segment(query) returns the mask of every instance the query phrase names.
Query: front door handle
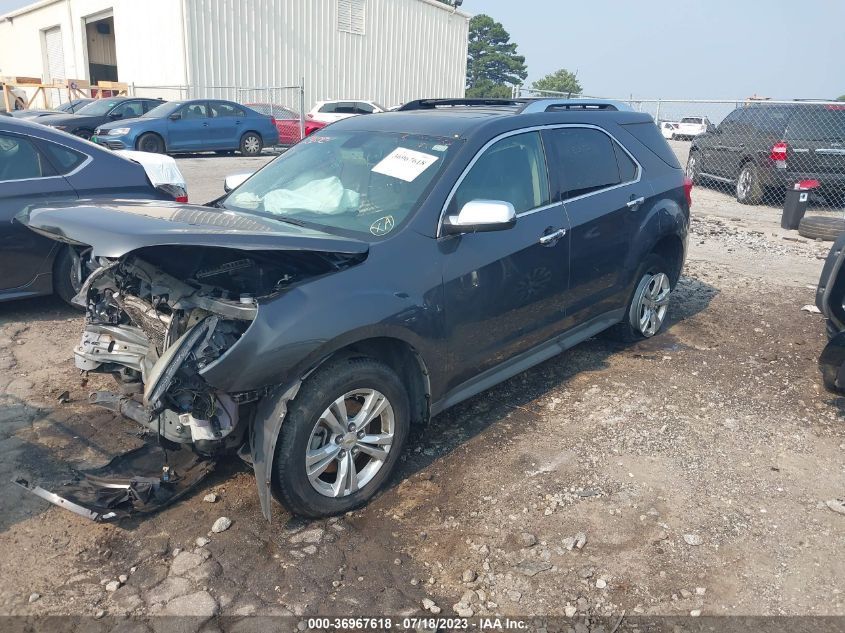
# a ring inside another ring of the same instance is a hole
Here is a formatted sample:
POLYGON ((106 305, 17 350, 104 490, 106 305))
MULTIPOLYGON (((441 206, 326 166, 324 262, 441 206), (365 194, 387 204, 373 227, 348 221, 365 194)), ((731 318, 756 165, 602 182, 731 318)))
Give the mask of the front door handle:
POLYGON ((642 197, 635 198, 626 203, 627 207, 632 210, 635 210, 641 205, 645 202, 645 198, 641 196, 642 197))
POLYGON ((567 232, 567 228, 562 228, 543 235, 539 238, 539 243, 544 246, 553 244, 554 243, 561 238, 565 236, 567 232))

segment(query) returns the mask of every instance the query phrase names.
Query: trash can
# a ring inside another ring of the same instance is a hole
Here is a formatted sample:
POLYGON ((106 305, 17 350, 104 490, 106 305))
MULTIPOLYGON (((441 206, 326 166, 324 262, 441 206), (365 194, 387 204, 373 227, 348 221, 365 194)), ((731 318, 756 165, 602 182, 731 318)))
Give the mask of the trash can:
POLYGON ((788 189, 785 193, 785 199, 781 222, 781 228, 789 230, 797 230, 801 220, 804 216, 808 206, 810 194, 812 190, 818 187, 819 183, 815 180, 804 180, 796 183, 792 189, 788 189))

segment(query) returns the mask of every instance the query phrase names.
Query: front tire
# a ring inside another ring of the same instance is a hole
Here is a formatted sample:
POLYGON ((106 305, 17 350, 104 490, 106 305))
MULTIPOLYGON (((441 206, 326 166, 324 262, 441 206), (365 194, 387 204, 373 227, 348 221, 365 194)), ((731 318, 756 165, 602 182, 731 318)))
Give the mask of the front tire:
POLYGON ((261 136, 253 132, 248 132, 241 137, 240 147, 240 151, 243 155, 252 156, 256 156, 260 155, 263 148, 263 141, 261 136))
POLYGON ((161 154, 165 152, 165 147, 163 139, 157 134, 148 132, 142 135, 137 142, 137 147, 138 151, 161 154))
POLYGON ((760 203, 763 197, 763 188, 761 183, 758 169, 754 164, 749 162, 743 165, 738 176, 736 184, 736 200, 742 204, 756 205, 760 203))
POLYGON ((612 337, 623 342, 633 342, 656 335, 661 329, 666 319, 672 287, 672 276, 669 266, 663 257, 653 253, 646 257, 638 273, 637 284, 627 306, 624 320, 611 329, 612 337))
POLYGON ((350 358, 326 364, 306 380, 290 406, 279 435, 273 464, 273 492, 276 499, 292 513, 309 518, 319 518, 347 512, 364 504, 375 495, 388 479, 395 467, 409 432, 410 414, 407 392, 397 375, 386 365, 371 358, 350 358))

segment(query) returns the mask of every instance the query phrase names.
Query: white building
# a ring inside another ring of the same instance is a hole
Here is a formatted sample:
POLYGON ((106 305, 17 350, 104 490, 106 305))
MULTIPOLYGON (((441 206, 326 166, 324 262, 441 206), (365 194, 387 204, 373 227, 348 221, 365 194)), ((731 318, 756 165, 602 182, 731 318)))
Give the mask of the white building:
POLYGON ((298 85, 304 79, 306 109, 317 99, 369 99, 389 105, 427 96, 461 96, 464 92, 469 16, 435 0, 43 0, 0 17, 0 76, 40 77, 46 82, 54 79, 115 80, 129 84, 137 94, 169 98, 211 96, 247 101, 281 101, 293 106, 298 100, 297 90, 254 90, 298 85))

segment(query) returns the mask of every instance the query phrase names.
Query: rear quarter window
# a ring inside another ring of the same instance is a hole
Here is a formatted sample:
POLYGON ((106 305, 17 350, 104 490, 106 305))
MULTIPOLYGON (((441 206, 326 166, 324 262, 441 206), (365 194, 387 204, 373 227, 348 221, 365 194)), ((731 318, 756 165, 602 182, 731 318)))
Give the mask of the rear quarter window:
POLYGON ((680 170, 681 166, 675 154, 662 135, 656 125, 650 122, 623 124, 620 127, 631 135, 656 155, 664 162, 671 167, 672 167, 680 170))
POLYGON ((55 167, 56 171, 59 175, 66 175, 70 173, 85 161, 86 155, 63 146, 47 141, 41 140, 41 146, 51 164, 55 167))

